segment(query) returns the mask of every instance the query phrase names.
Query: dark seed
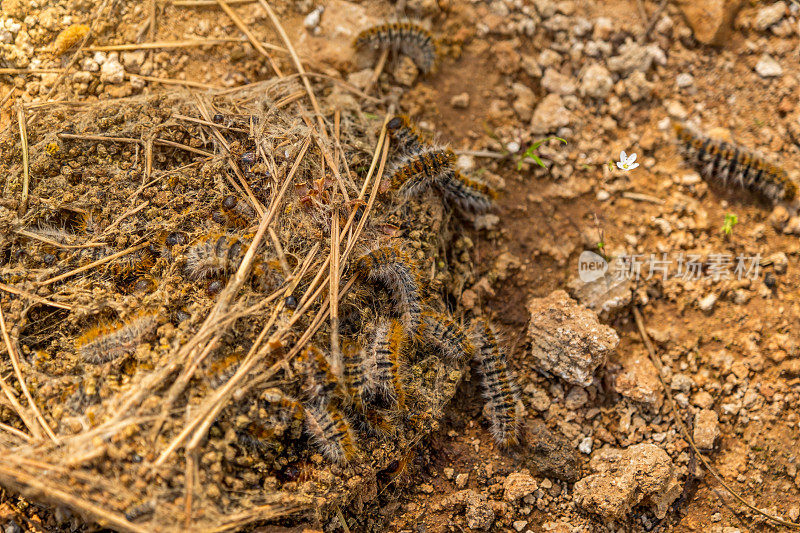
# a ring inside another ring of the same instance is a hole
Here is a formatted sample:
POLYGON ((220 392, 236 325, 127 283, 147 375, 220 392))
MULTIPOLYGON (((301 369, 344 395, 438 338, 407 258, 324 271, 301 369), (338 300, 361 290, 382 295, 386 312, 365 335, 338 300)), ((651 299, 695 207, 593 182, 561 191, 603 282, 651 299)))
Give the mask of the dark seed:
POLYGON ((235 207, 237 203, 237 199, 235 195, 229 195, 224 199, 222 203, 222 207, 227 210, 231 210, 235 207))
POLYGON ((242 164, 249 167, 255 164, 257 157, 255 152, 244 152, 241 157, 242 164))
POLYGON ((224 119, 223 115, 218 113, 214 115, 212 121, 218 124, 222 123, 224 119))
POLYGON ((776 287, 777 281, 773 273, 772 272, 768 272, 765 276, 764 281, 765 284, 768 288, 773 289, 776 287))
POLYGON ((399 128, 400 127, 402 122, 400 117, 393 117, 387 124, 387 129, 391 130, 395 130, 399 128))
POLYGON ((297 308, 297 302, 294 296, 290 295, 285 300, 285 304, 286 308, 291 309, 293 309, 292 310, 297 308))
POLYGON ((179 310, 175 312, 174 317, 174 321, 177 323, 183 322, 191 317, 191 315, 185 311, 181 310, 179 310))
POLYGON ((207 288, 207 293, 208 291, 209 295, 213 295, 218 293, 222 290, 223 286, 222 282, 218 280, 214 280, 209 284, 207 288))
POLYGON ((297 466, 289 464, 280 473, 281 481, 288 482, 297 480, 300 476, 300 470, 297 466))

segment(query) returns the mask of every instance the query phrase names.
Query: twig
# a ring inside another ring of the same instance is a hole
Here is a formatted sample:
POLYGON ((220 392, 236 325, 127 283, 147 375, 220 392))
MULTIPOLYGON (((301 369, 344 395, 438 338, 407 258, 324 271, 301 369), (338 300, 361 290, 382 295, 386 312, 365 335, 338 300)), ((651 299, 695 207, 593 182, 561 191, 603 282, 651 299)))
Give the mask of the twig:
POLYGON ((18 229, 13 231, 19 235, 43 242, 57 248, 68 249, 80 249, 104 246, 104 244, 97 244, 67 245, 53 240, 38 234, 20 229, 18 229))
POLYGON ((17 115, 19 127, 21 143, 23 166, 23 183, 20 204, 18 208, 18 213, 21 217, 27 209, 29 186, 29 151, 26 127, 26 121, 23 108, 20 104, 17 108, 17 115))
MULTIPOLYGON (((177 41, 161 41, 141 43, 132 43, 113 45, 97 45, 84 48, 87 51, 122 51, 139 50, 162 49, 187 48, 201 46, 213 46, 236 43, 240 43, 251 42, 245 38, 216 38, 214 39, 193 39, 177 41)), ((285 48, 265 42, 260 42, 262 47, 278 52, 287 53, 285 48)), ((217 5, 215 0, 212 4, 217 5)), ((231 4, 230 0, 227 2, 231 4)), ((254 2, 257 0, 250 0, 254 2)))
POLYGON ((16 86, 12 86, 8 93, 0 100, 0 108, 2 108, 6 103, 13 95, 16 90, 16 86))
POLYGON ((502 159, 508 158, 510 154, 506 153, 497 152, 489 151, 482 151, 460 150, 453 150, 458 155, 464 155, 468 156, 489 158, 502 159))
POLYGON ((38 408, 31 395, 24 379, 20 368, 18 354, 9 336, 2 307, 0 307, 0 330, 2 330, 2 334, 13 368, 21 389, 31 408, 36 418, 39 422, 47 435, 56 443, 58 443, 58 439, 52 431, 38 408))
POLYGON ((213 127, 224 129, 241 133, 249 134, 249 130, 227 126, 223 124, 219 124, 199 118, 193 117, 188 116, 180 114, 173 114, 171 117, 180 120, 182 120, 213 127))
POLYGON ((339 260, 340 248, 339 212, 338 208, 333 208, 331 215, 331 230, 330 271, 329 275, 330 283, 329 287, 331 330, 331 369, 334 375, 342 377, 343 373, 343 365, 339 342, 338 306, 339 300, 338 296, 339 292, 339 274, 340 260, 339 260))
POLYGON ((188 80, 183 80, 142 75, 143 74, 135 74, 125 73, 125 79, 137 78, 137 77, 149 82, 160 83, 166 85, 179 85, 204 89, 209 90, 221 89, 219 87, 199 82, 188 80))
POLYGON ((657 197, 641 193, 627 192, 623 192, 622 195, 623 198, 630 199, 636 201, 648 202, 657 204, 661 205, 666 204, 664 200, 657 197))
POLYGON ((647 334, 643 318, 637 306, 633 306, 632 310, 637 327, 642 338, 666 395, 671 409, 683 436, 704 466, 723 487, 737 500, 751 510, 778 524, 793 528, 800 529, 800 523, 788 521, 771 515, 750 504, 727 484, 724 479, 720 476, 697 447, 686 426, 679 412, 671 391, 664 378, 662 364, 656 353, 655 349, 647 334))
POLYGON ((24 440, 29 443, 33 443, 33 439, 30 436, 23 432, 15 428, 4 423, 0 422, 0 429, 1 429, 15 436, 24 440))
POLYGON ((29 430, 33 436, 34 441, 41 439, 41 434, 38 427, 28 416, 25 410, 19 402, 13 392, 11 388, 0 375, 0 387, 10 402, 12 407, 24 424, 29 430))
MULTIPOLYGON (((170 5, 181 7, 218 7, 216 0, 171 0, 170 5)), ((257 0, 227 0, 228 5, 237 5, 242 4, 253 3, 257 0)))
POLYGON ((364 90, 368 93, 378 80, 380 75, 383 71, 389 54, 389 49, 387 48, 382 51, 382 52, 375 67, 371 76, 364 90))
POLYGON ((279 78, 284 76, 271 56, 237 14, 228 4, 225 0, 216 0, 219 5, 233 21, 236 25, 247 37, 250 42, 258 52, 268 59, 269 63, 279 78))
POLYGON ((91 269, 95 267, 114 260, 118 258, 143 248, 150 244, 149 242, 145 241, 145 242, 135 245, 124 250, 100 259, 82 267, 77 268, 73 270, 41 282, 36 283, 39 286, 44 286, 67 278, 77 274, 91 269))
POLYGON ((82 307, 77 307, 52 301, 29 292, 0 282, 0 290, 21 296, 45 305, 70 311, 77 309, 85 309, 82 307))

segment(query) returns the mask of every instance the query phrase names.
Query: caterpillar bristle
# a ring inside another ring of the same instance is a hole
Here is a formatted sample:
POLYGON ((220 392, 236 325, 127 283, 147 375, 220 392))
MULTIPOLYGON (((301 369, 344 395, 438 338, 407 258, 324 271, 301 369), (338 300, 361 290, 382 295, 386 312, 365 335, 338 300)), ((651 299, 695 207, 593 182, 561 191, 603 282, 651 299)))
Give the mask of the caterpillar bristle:
POLYGON ((488 211, 492 206, 494 201, 497 197, 497 192, 482 181, 466 176, 462 172, 455 170, 444 179, 439 182, 439 186, 445 199, 454 204, 460 209, 468 213, 478 213, 488 211))
POLYGON ((447 315, 427 308, 421 313, 422 332, 420 337, 432 342, 450 363, 463 363, 476 355, 476 346, 466 331, 453 319, 447 315))
POLYGON ((358 35, 355 41, 355 48, 368 47, 375 49, 387 49, 396 54, 400 53, 409 57, 422 73, 430 73, 435 67, 438 56, 436 40, 430 32, 418 24, 406 21, 404 22, 389 22, 374 26, 363 31, 358 35))
POLYGON ((518 388, 504 353, 501 349, 495 332, 489 324, 481 320, 475 320, 472 330, 477 347, 476 356, 483 382, 484 394, 487 403, 491 426, 492 435, 495 441, 502 446, 511 446, 518 443, 519 421, 519 414, 517 409, 518 393, 518 388))
POLYGON ((392 146, 399 154, 411 154, 420 152, 430 146, 430 139, 420 133, 407 116, 403 115, 397 115, 390 120, 387 124, 387 131, 392 141, 392 146))
POLYGON ((404 327, 410 332, 416 331, 419 325, 422 300, 422 278, 416 263, 398 243, 394 243, 377 248, 362 256, 356 262, 356 270, 368 280, 380 282, 389 290, 401 316, 404 327))
POLYGON ((318 400, 304 404, 306 430, 320 451, 328 460, 340 464, 347 463, 355 452, 355 438, 350 423, 341 411, 328 401, 318 400))
POLYGON ((397 190, 403 197, 412 197, 439 183, 448 178, 452 171, 456 158, 455 154, 450 150, 431 147, 418 152, 408 154, 402 157, 395 166, 390 177, 390 186, 392 190, 397 190))
POLYGON ((700 172, 705 180, 727 186, 734 185, 764 198, 774 203, 782 201, 793 201, 797 196, 798 186, 789 177, 783 168, 768 161, 761 155, 744 147, 709 137, 688 125, 675 122, 673 126, 683 157, 700 172))
POLYGON ((135 315, 126 320, 96 326, 88 330, 75 340, 75 347, 82 359, 89 363, 100 364, 114 360, 122 356, 134 353, 137 347, 141 343, 142 339, 154 329, 158 322, 157 314, 150 312, 135 315))
POLYGON ((214 233, 199 238, 186 252, 185 272, 192 279, 209 278, 234 271, 239 267, 243 256, 243 252, 246 248, 238 236, 225 234, 214 233))

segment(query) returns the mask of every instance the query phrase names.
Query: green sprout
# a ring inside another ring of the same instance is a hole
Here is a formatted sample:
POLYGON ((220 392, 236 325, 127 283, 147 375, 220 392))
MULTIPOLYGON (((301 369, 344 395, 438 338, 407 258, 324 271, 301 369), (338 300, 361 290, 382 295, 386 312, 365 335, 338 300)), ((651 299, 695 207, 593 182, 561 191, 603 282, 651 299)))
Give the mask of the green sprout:
POLYGON ((543 168, 547 168, 540 158, 535 153, 544 142, 555 139, 567 144, 566 140, 562 138, 553 136, 542 139, 530 145, 520 157, 517 162, 517 170, 519 171, 522 169, 523 163, 526 159, 530 159, 543 168))
POLYGON ((734 226, 738 223, 738 219, 737 215, 733 214, 726 214, 724 220, 722 228, 722 232, 726 235, 731 235, 734 226))

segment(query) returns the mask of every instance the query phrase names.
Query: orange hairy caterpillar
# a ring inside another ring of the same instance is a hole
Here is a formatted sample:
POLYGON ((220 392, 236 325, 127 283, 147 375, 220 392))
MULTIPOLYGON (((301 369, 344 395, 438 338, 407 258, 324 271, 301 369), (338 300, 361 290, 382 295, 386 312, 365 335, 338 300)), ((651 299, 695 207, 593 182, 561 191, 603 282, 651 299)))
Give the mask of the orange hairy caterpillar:
POLYGON ((125 320, 96 326, 88 330, 75 340, 75 346, 80 356, 86 361, 93 364, 99 364, 114 360, 124 355, 132 354, 145 336, 149 334, 156 326, 158 322, 157 313, 140 313, 125 320))
POLYGON ((252 225, 256 215, 253 209, 246 201, 238 199, 235 195, 229 195, 222 201, 222 209, 229 223, 235 227, 244 228, 252 225))
POLYGON ((492 188, 483 182, 466 176, 456 169, 438 184, 444 198, 454 204, 463 211, 471 213, 483 212, 491 208, 493 202, 497 197, 497 192, 492 188))
POLYGON ((411 124, 409 117, 403 115, 399 115, 392 118, 387 124, 387 131, 391 138, 392 142, 392 147, 402 154, 416 153, 420 152, 430 145, 429 140, 418 131, 415 126, 411 124))
POLYGON ((436 40, 430 32, 416 23, 406 21, 404 22, 390 22, 374 26, 363 31, 358 35, 355 41, 355 48, 368 47, 375 49, 389 49, 395 54, 399 53, 409 57, 421 72, 426 73, 432 71, 435 66, 438 55, 436 40))
POLYGON ((356 262, 356 271, 370 281, 376 281, 382 284, 391 292, 392 298, 398 307, 402 318, 403 324, 409 332, 416 331, 419 325, 422 300, 422 278, 416 263, 398 243, 377 248, 359 258, 356 262))
POLYGON ((297 358, 298 363, 302 368, 305 383, 303 385, 306 397, 313 398, 322 396, 326 397, 333 393, 337 393, 341 396, 343 392, 343 385, 339 377, 337 376, 325 355, 320 349, 313 345, 308 345, 297 358))
POLYGON ((149 248, 145 248, 136 252, 120 257, 111 264, 111 269, 114 274, 121 277, 127 277, 135 275, 140 275, 147 274, 155 264, 157 258, 155 252, 149 248))
POLYGON ((238 268, 243 257, 246 246, 237 236, 225 234, 213 233, 198 239, 186 252, 185 273, 193 279, 209 278, 234 271, 238 268))
POLYGON ((488 408, 492 434, 495 441, 504 446, 514 445, 518 442, 519 420, 519 414, 517 409, 518 389, 504 352, 500 348, 496 335, 492 327, 482 320, 476 320, 473 324, 473 333, 478 350, 476 355, 483 381, 484 393, 488 408))
POLYGON ((454 320, 449 316, 427 308, 422 313, 422 336, 426 339, 435 344, 438 349, 448 361, 462 363, 476 354, 476 347, 465 330, 454 320))
POLYGON ((361 368, 360 393, 363 398, 373 399, 381 398, 387 401, 390 405, 402 408, 405 402, 405 394, 401 376, 401 361, 408 342, 408 336, 403 326, 398 320, 393 319, 386 321, 381 321, 376 328, 374 337, 367 350, 362 353, 361 368))
POLYGON ((792 181, 782 167, 769 162, 759 153, 737 145, 709 137, 685 124, 674 123, 673 127, 678 140, 682 156, 700 172, 704 179, 720 183, 724 186, 735 185, 764 197, 772 202, 791 201, 797 197, 797 184, 792 181))
POLYGON ((452 168, 456 158, 455 154, 449 149, 427 148, 419 152, 408 154, 402 157, 395 166, 390 177, 390 188, 398 191, 402 196, 409 197, 419 194, 431 186, 447 179, 452 172, 452 168))
POLYGON ((351 425, 343 413, 329 402, 322 400, 304 404, 305 426, 307 432, 321 452, 328 460, 341 464, 346 462, 355 454, 355 439, 351 425))

